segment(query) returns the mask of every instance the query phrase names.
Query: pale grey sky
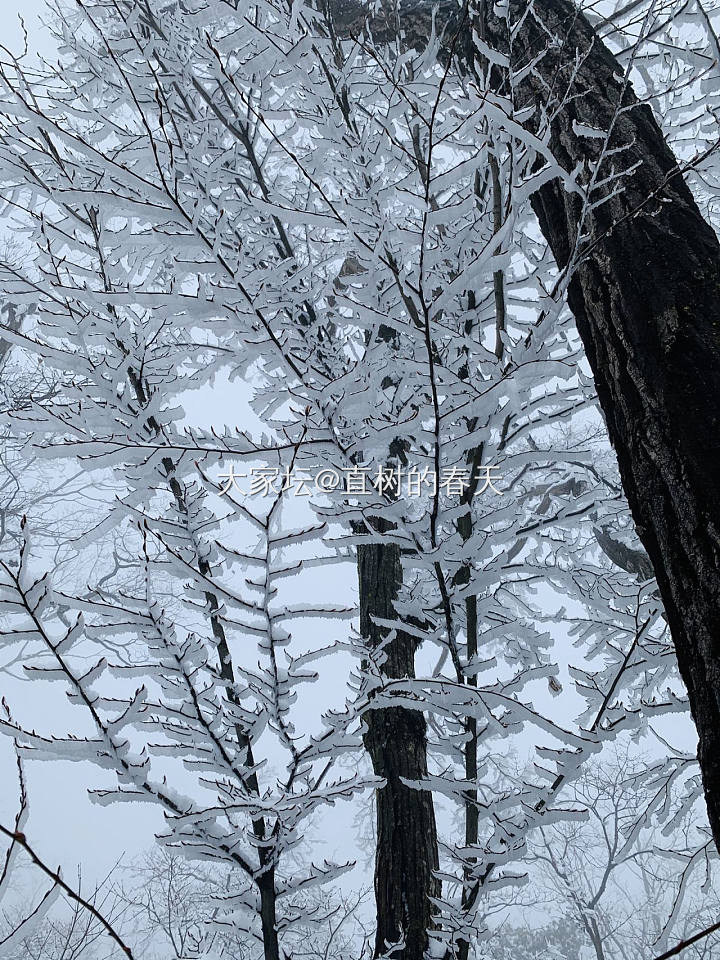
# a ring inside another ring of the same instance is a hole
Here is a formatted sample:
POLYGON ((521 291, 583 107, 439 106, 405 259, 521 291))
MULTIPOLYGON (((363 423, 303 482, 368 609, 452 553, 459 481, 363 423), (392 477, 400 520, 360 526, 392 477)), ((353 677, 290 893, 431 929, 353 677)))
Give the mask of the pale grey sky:
POLYGON ((44 15, 46 8, 46 0, 0 0, 0 43, 8 47, 14 52, 21 50, 24 43, 23 32, 19 17, 23 18, 29 37, 30 47, 35 49, 42 54, 48 54, 52 52, 52 42, 47 30, 41 27, 41 18, 47 19, 44 15))

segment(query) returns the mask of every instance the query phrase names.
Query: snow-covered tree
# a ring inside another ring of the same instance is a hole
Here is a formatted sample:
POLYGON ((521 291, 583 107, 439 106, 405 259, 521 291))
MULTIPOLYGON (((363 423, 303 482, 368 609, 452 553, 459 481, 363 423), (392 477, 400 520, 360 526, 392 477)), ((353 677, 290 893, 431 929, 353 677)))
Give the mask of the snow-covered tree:
POLYGON ((329 805, 361 796, 374 781, 359 748, 364 743, 376 778, 376 953, 418 960, 429 946, 466 960, 494 892, 524 879, 531 832, 582 813, 562 792, 621 730, 641 736, 651 716, 686 711, 657 591, 636 543, 598 415, 593 385, 564 296, 570 273, 557 272, 529 206, 541 186, 555 182, 592 210, 596 180, 558 164, 550 146, 550 117, 530 134, 518 92, 521 76, 479 36, 472 72, 454 70, 457 37, 340 38, 327 11, 309 5, 239 4, 225 0, 79 0, 58 17, 61 65, 43 77, 5 61, 0 174, 8 210, 22 235, 24 259, 0 267, 3 295, 28 316, 2 333, 23 357, 53 372, 53 391, 11 411, 16 430, 32 431, 34 454, 85 473, 86 490, 55 502, 74 504, 75 520, 48 574, 47 549, 29 511, 19 566, 4 564, 10 642, 23 645, 26 668, 64 683, 92 726, 65 738, 4 725, 28 756, 92 760, 118 779, 94 793, 101 802, 149 800, 166 816, 165 847, 222 862, 232 880, 216 921, 253 937, 270 960, 307 935, 307 918, 295 904, 309 885, 338 883, 345 863, 331 864, 302 837, 329 805), (315 571, 330 565, 340 584, 355 561, 359 574, 359 630, 350 585, 343 599, 315 571), (495 761, 499 752, 531 748, 536 767, 520 781, 495 761))

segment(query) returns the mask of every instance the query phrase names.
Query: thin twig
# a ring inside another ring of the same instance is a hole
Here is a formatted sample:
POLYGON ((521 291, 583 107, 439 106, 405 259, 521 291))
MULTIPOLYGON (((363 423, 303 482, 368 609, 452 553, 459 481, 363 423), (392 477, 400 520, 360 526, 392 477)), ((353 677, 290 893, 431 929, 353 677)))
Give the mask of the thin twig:
POLYGON ((22 847, 36 866, 58 885, 69 898, 84 908, 99 921, 111 938, 130 960, 135 960, 132 950, 122 939, 110 923, 91 902, 82 897, 80 893, 69 886, 62 878, 59 870, 53 871, 35 852, 28 842, 24 834, 18 831, 11 830, 0 822, 0 832, 13 842, 22 847))

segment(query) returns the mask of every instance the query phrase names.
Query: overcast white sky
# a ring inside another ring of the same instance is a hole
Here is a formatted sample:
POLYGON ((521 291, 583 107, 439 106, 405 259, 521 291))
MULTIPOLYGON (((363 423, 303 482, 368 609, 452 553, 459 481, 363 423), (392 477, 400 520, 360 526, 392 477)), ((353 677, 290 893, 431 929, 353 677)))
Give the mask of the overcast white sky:
POLYGON ((52 41, 47 31, 42 29, 40 18, 44 16, 45 6, 45 0, 0 0, 0 42, 15 52, 21 50, 24 42, 22 29, 19 19, 20 15, 23 19, 30 37, 30 45, 43 54, 50 53, 52 49, 52 41))

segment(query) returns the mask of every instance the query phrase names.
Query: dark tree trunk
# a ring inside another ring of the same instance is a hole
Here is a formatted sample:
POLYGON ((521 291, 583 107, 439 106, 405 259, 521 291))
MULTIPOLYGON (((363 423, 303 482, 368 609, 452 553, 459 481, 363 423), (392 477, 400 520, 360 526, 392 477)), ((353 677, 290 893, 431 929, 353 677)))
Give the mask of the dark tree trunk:
MULTIPOLYGON (((604 162, 601 174, 637 167, 623 179, 620 193, 584 217, 586 255, 575 268, 568 295, 587 354, 633 516, 657 578, 699 737, 699 755, 711 827, 720 847, 720 270, 720 244, 702 216, 649 107, 638 104, 630 85, 622 82, 623 70, 570 0, 535 0, 533 13, 525 0, 510 0, 511 17, 520 23, 509 55, 515 68, 547 51, 519 86, 526 103, 544 104, 549 97, 561 98, 572 81, 572 98, 553 115, 551 147, 557 160, 568 171, 598 158, 603 140, 580 135, 578 124, 612 132, 609 147, 625 149, 604 162), (584 58, 578 67, 576 51, 584 58)), ((560 268, 567 265, 575 246, 583 205, 556 180, 536 193, 532 204, 560 268)), ((400 9, 407 44, 427 42, 433 3, 410 0, 400 9)), ((441 0, 435 22, 448 38, 461 31, 456 53, 468 52, 472 28, 453 1, 441 0)), ((337 0, 336 29, 346 36, 362 28, 363 6, 337 0)), ((372 23, 375 42, 381 42, 394 32, 394 20, 378 15, 372 23)), ((498 46, 506 46, 504 24, 488 15, 488 34, 498 46)))
MULTIPOLYGON (((427 777, 426 722, 422 711, 393 707, 371 710, 366 715, 365 745, 371 758, 375 774, 387 782, 376 794, 376 821, 377 833, 375 879, 377 915, 375 956, 385 954, 388 945, 403 940, 406 947, 392 955, 400 960, 421 960, 428 945, 428 931, 433 928, 431 897, 440 896, 440 884, 435 875, 438 865, 436 825, 431 793, 406 786, 401 780, 419 781, 427 777)), ((394 604, 402 578, 399 547, 392 544, 369 543, 358 546, 358 567, 360 594, 360 627, 362 635, 376 647, 387 635, 387 630, 379 627, 372 618, 397 619, 394 604)), ((415 638, 398 630, 396 637, 387 644, 383 674, 392 678, 415 677, 414 659, 417 642, 415 638)))
MULTIPOLYGON (((559 112, 553 125, 551 146, 556 159, 569 171, 582 160, 596 160, 602 141, 575 135, 576 123, 613 131, 609 146, 627 148, 602 166, 600 174, 640 164, 622 183, 622 192, 585 218, 588 255, 575 267, 568 298, 583 340, 633 516, 657 578, 699 737, 699 755, 711 827, 720 847, 720 324, 720 245, 714 231, 705 223, 649 107, 638 104, 630 87, 621 83, 622 69, 585 20, 567 0, 543 0, 535 3, 550 31, 565 38, 564 48, 551 50, 525 85, 524 96, 539 101, 551 80, 557 92, 568 85, 578 49, 586 57, 573 82, 573 99, 559 112), (634 105, 616 117, 616 108, 634 105)), ((581 208, 579 199, 554 181, 533 197, 533 206, 559 266, 565 267, 575 245, 581 208)), ((548 37, 537 20, 529 16, 515 41, 513 56, 527 59, 545 46, 548 37)))

